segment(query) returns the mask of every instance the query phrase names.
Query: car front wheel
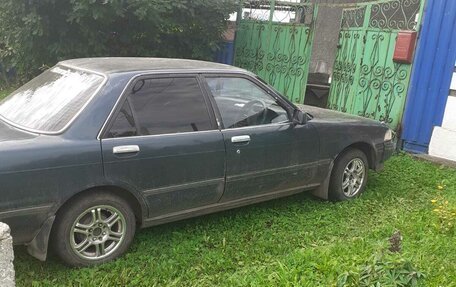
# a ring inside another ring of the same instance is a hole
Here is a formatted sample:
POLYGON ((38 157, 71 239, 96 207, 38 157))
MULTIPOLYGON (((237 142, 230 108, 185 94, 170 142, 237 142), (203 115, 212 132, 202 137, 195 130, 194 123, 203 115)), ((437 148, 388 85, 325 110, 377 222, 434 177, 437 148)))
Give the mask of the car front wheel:
POLYGON ((52 236, 52 244, 55 252, 67 265, 78 267, 93 265, 107 262, 116 258, 126 252, 132 241, 135 233, 136 225, 135 217, 132 210, 129 205, 124 199, 105 192, 100 192, 80 197, 68 203, 62 211, 58 213, 52 236))
POLYGON ((342 153, 336 160, 331 176, 329 190, 329 196, 330 200, 337 201, 350 200, 360 195, 364 190, 367 182, 368 174, 368 163, 366 155, 361 150, 355 149, 349 149, 342 153))

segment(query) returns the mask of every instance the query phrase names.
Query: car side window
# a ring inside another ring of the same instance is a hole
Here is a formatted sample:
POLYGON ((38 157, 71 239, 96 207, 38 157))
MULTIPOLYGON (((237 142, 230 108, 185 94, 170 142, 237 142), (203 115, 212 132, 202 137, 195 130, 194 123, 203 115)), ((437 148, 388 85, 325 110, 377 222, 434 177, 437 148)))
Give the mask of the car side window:
POLYGON ((206 80, 220 112, 224 126, 226 129, 241 127, 263 125, 289 121, 288 113, 275 98, 266 92, 250 80, 244 78, 228 77, 206 77, 206 80))
MULTIPOLYGON (((127 101, 131 107, 132 112, 136 121, 137 135, 154 135, 211 130, 213 128, 204 97, 196 77, 172 77, 167 78, 142 79, 137 81, 133 86, 128 96, 127 101)), ((114 123, 114 127, 121 124, 114 123)), ((115 119, 117 120, 122 121, 122 119, 115 119)))
POLYGON ((131 108, 128 101, 125 102, 116 117, 107 135, 108 138, 124 137, 137 136, 137 130, 131 108))

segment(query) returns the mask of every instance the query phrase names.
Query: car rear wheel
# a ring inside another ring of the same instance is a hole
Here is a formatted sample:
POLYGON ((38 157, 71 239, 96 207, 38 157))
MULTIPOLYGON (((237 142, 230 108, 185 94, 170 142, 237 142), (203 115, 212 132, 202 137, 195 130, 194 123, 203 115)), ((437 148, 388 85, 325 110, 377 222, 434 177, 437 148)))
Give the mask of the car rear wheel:
POLYGON ((329 190, 329 199, 335 201, 349 200, 358 197, 364 190, 367 182, 368 174, 368 163, 366 155, 361 150, 355 149, 349 149, 339 156, 336 161, 331 176, 329 190))
POLYGON ((126 252, 133 239, 136 227, 136 223, 134 214, 128 203, 123 199, 106 192, 97 192, 99 193, 89 194, 71 201, 57 216, 52 236, 52 244, 55 252, 67 265, 78 267, 93 265, 107 262, 116 258, 126 252))

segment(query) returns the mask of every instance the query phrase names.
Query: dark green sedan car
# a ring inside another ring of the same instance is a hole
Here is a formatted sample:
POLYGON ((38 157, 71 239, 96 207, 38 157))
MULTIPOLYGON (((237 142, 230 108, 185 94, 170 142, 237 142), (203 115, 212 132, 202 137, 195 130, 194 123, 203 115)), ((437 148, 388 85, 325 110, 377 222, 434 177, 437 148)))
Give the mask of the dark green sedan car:
POLYGON ((333 200, 349 200, 358 196, 365 188, 369 169, 379 170, 394 150, 391 130, 383 124, 363 118, 311 107, 292 104, 250 72, 226 65, 191 60, 138 58, 96 58, 64 61, 45 72, 13 93, 0 103, 0 220, 10 225, 15 244, 27 244, 30 254, 44 261, 50 248, 69 266, 84 266, 106 262, 119 256, 127 250, 137 229, 259 202, 310 190, 318 197, 333 200))

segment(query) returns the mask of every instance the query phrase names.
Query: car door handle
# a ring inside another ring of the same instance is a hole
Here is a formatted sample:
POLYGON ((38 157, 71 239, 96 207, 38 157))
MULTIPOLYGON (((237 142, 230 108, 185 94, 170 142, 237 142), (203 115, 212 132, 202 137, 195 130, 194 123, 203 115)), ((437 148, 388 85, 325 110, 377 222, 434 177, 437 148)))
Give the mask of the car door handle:
POLYGON ((246 143, 250 142, 251 139, 249 135, 243 135, 241 136, 235 136, 231 138, 231 142, 234 143, 246 143))
POLYGON ((113 147, 113 154, 122 154, 137 153, 141 150, 140 149, 138 145, 126 145, 124 146, 117 146, 113 147))

